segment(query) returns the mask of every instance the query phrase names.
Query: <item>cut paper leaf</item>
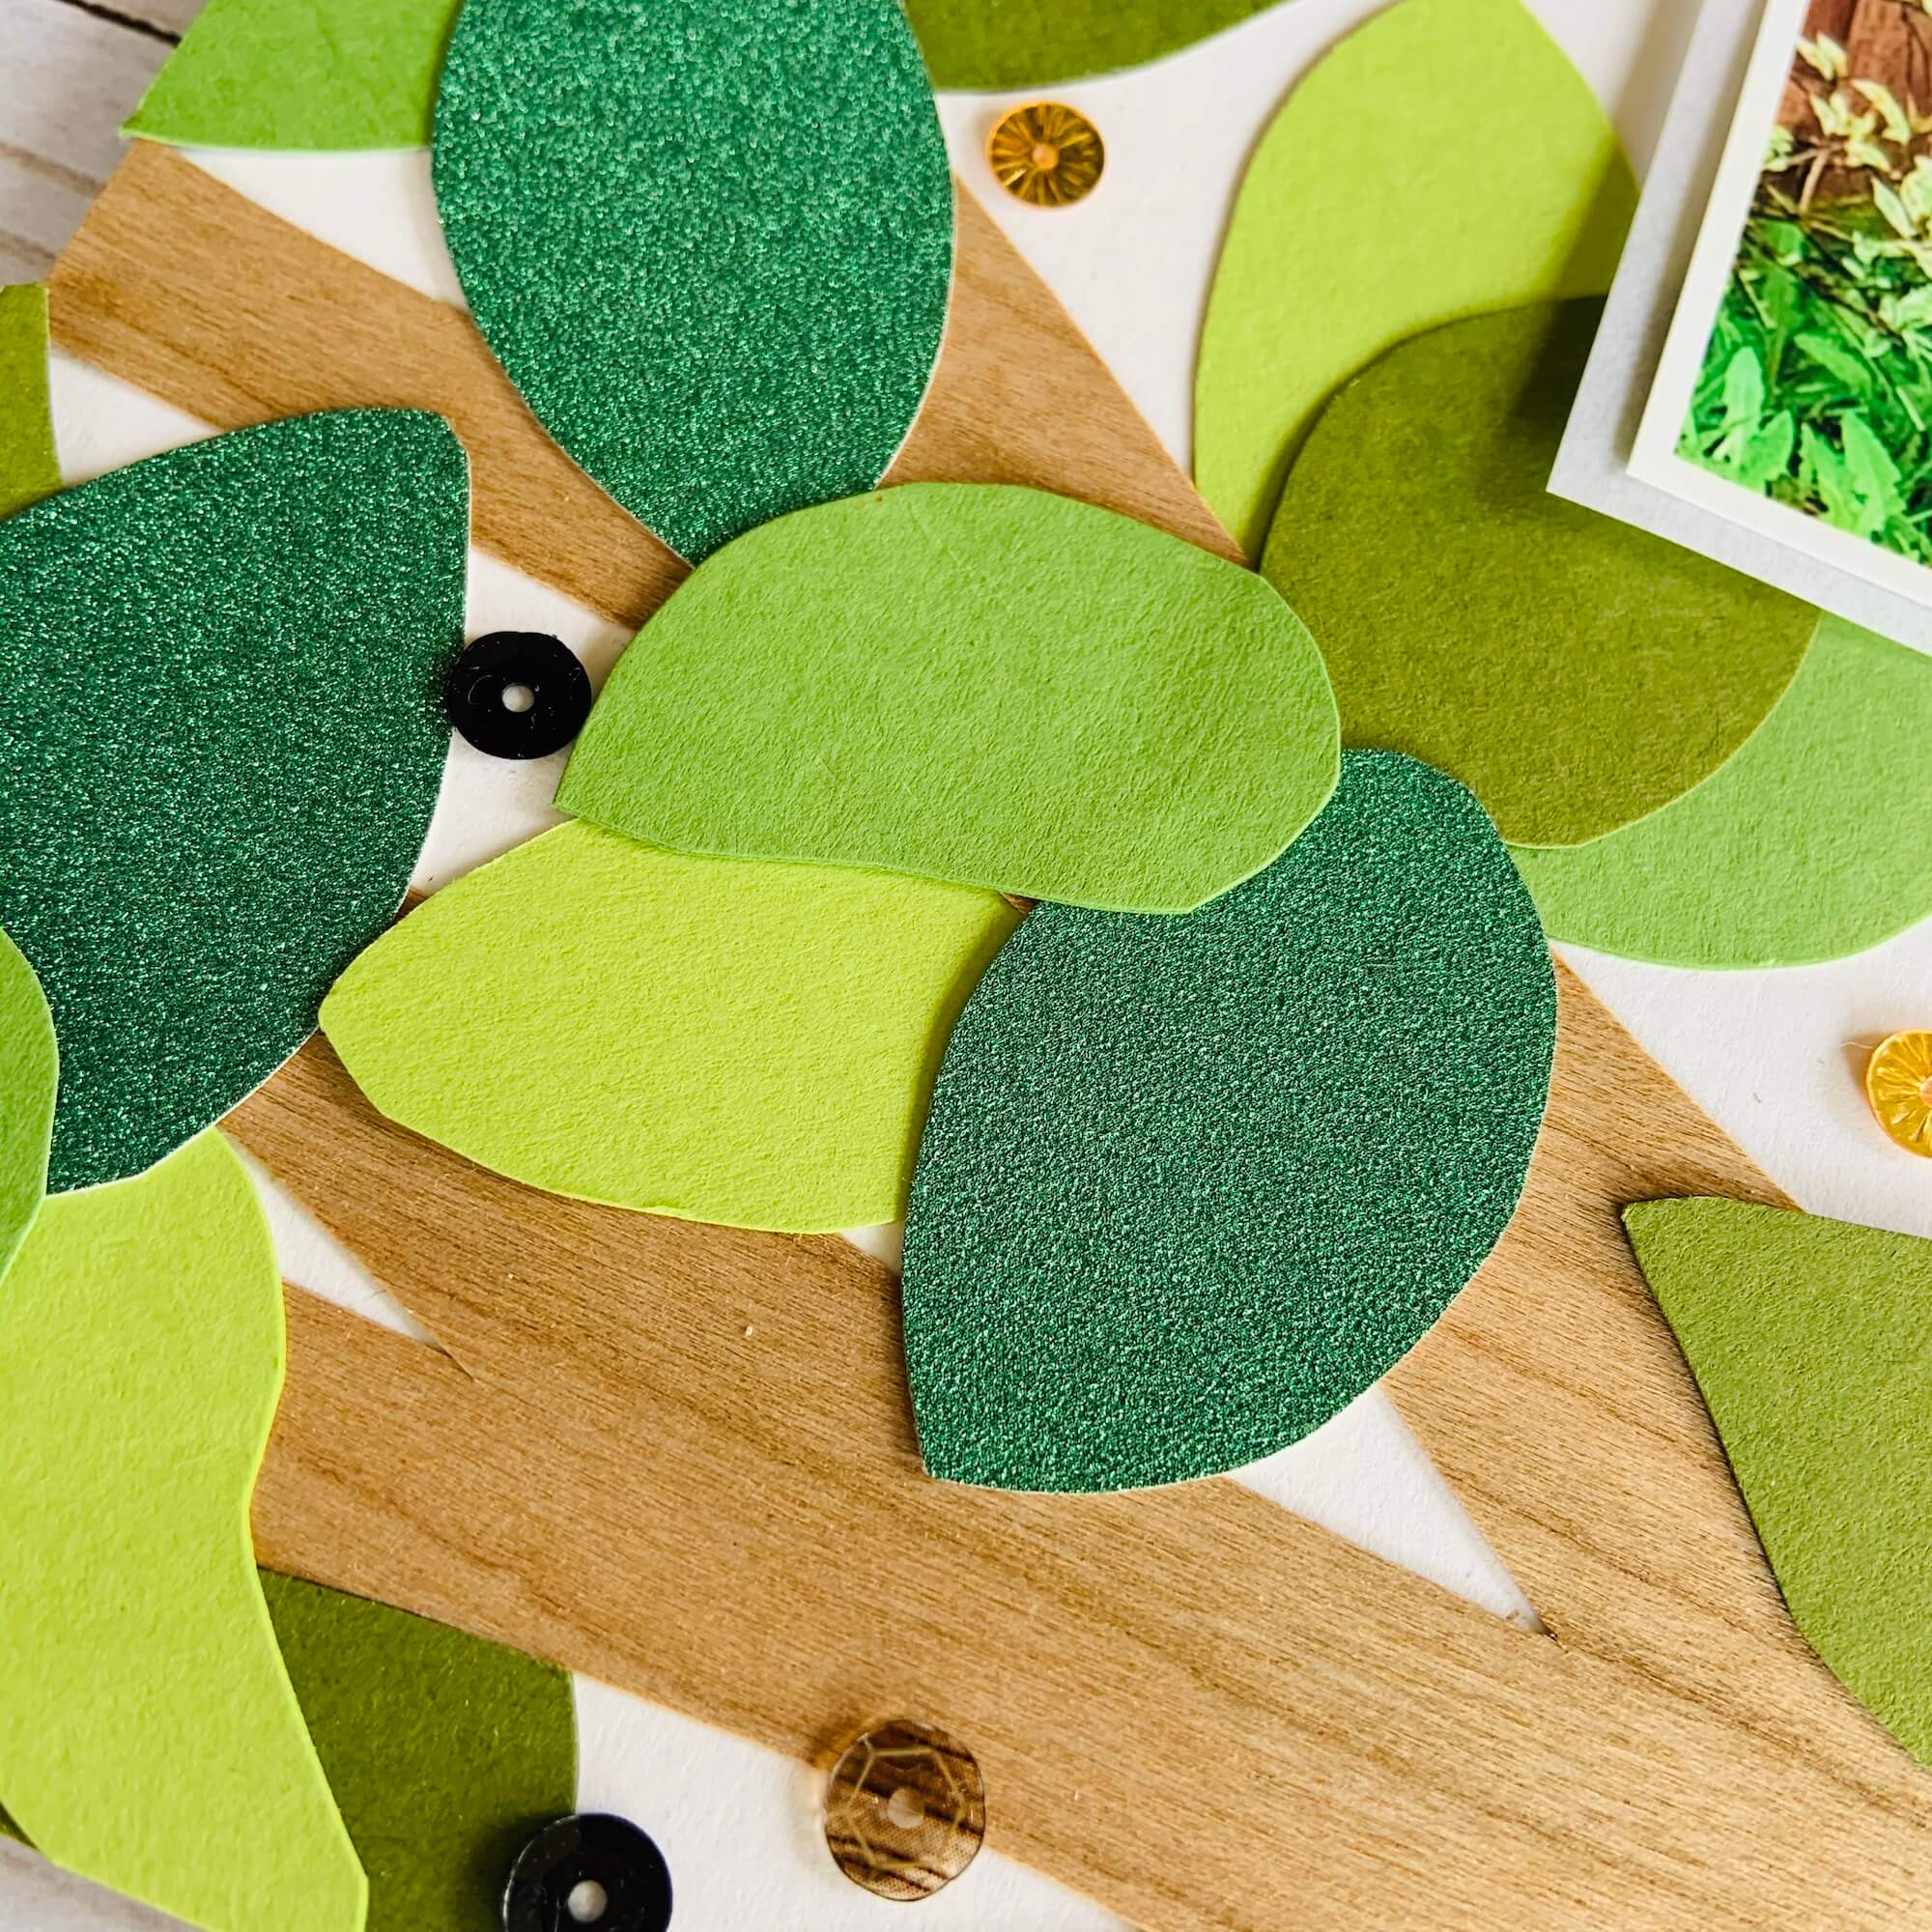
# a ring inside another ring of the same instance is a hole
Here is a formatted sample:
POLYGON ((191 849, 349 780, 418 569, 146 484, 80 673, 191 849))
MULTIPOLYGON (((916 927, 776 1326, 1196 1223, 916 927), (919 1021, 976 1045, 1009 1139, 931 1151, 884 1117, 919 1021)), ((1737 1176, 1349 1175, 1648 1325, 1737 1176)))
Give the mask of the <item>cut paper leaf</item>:
POLYGON ((7 1661, 0 1713, 0 1764, 8 1809, 29 1840, 53 1861, 212 1932, 357 1932, 365 1921, 365 1879, 310 1741, 279 1655, 252 1558, 248 1505, 283 1379, 283 1294, 269 1228, 238 1157, 211 1131, 140 1179, 46 1202, 0 1293, 0 1653, 7 1661))
POLYGON ((1647 815, 1707 779, 1752 734, 1789 685, 1818 619, 1812 607, 1661 539, 1551 496, 1545 486, 1601 309, 1595 300, 1528 307, 1453 325, 1404 343, 1350 384, 1324 411, 1288 478, 1263 567, 1321 639, 1348 744, 1400 751, 1436 765, 1473 789, 1509 841, 1534 846, 1580 844, 1647 815))
POLYGON ((1271 0, 1063 0, 1051 7, 1015 9, 985 0, 907 0, 907 12, 935 86, 944 90, 1003 91, 1105 73, 1150 62, 1219 33, 1264 10, 1271 0))
POLYGON ((1455 782, 1403 756, 1354 753, 1324 813, 1269 869, 1194 915, 1156 921, 1040 905, 1005 948, 959 1018, 939 1075, 912 1190, 905 1238, 904 1342, 923 1460, 935 1477, 1017 1490, 1100 1491, 1167 1483, 1235 1468, 1305 1435, 1371 1385, 1413 1346, 1485 1260, 1514 1212, 1542 1119, 1555 1043, 1554 972, 1529 899, 1478 804, 1455 782))
POLYGON ((484 1166, 552 1192, 680 1217, 788 1232, 828 1232, 899 1216, 933 1076, 955 1013, 1019 916, 996 895, 871 872, 682 858, 586 824, 549 832, 436 894, 354 963, 323 1006, 322 1027, 362 1091, 382 1114, 484 1166))
POLYGON ((0 932, 0 1298, 4 1298, 7 1270, 37 1213, 44 1194, 60 1062, 51 1015, 31 967, 4 932, 0 932))
POLYGON ((1894 777, 1918 767, 1932 739, 1932 659, 1827 614, 1787 692, 1755 734, 1718 772, 1686 795, 1634 824, 1577 848, 1514 851, 1550 937, 1655 963, 1709 969, 1789 966, 1834 959, 1875 946, 1932 913, 1932 852, 1920 815, 1901 804, 1894 777))
POLYGON ((466 458, 441 420, 415 412, 365 411, 295 418, 180 448, 53 497, 0 524, 0 661, 10 700, 0 718, 0 922, 34 967, 54 1015, 63 1065, 49 1184, 57 1192, 143 1171, 226 1112, 303 1041, 327 984, 393 918, 426 834, 450 738, 440 694, 462 635, 468 521, 466 458))
POLYGON ((1404 0, 1351 33, 1297 83, 1257 148, 1235 205, 1206 315, 1196 384, 1195 469, 1201 493, 1251 557, 1259 554, 1285 474, 1317 412, 1338 386, 1406 336, 1464 316, 1548 298, 1601 294, 1608 289, 1635 202, 1635 183, 1610 125, 1587 84, 1520 0, 1404 0), (1442 174, 1452 156, 1461 186, 1445 192, 1442 174))
POLYGON ((1140 912, 1186 912, 1267 865, 1320 810, 1334 787, 1339 756, 1334 703, 1314 639, 1282 599, 1256 576, 1156 529, 1081 502, 1017 487, 914 484, 796 514, 741 538, 691 575, 621 658, 580 738, 556 797, 566 810, 657 845, 704 854, 880 867, 1064 902, 1140 912))
POLYGON ((428 145, 437 80, 459 0, 308 0, 295 8, 280 0, 208 0, 148 90, 122 133, 186 145, 290 152, 400 149, 428 145))
POLYGON ((1733 1200, 1698 1198, 1634 1204, 1623 1215, 1636 1258, 1695 1377, 1797 1629, 1847 1689, 1916 1758, 1932 1766, 1932 1377, 1924 1342, 1932 1320, 1932 1241, 1733 1200))
POLYGON ((370 1883, 366 1932, 491 1932, 499 1925, 503 1882, 516 1854, 536 1830, 576 1809, 577 1751, 573 1692, 568 1673, 453 1629, 373 1602, 264 1571, 261 1582, 280 1650, 320 1759, 370 1883))
POLYGON ((952 242, 952 188, 947 153, 920 53, 896 0, 781 6, 765 1, 467 0, 451 41, 435 115, 434 185, 444 233, 476 325, 541 423, 596 481, 672 548, 695 562, 733 535, 792 509, 871 488, 892 462, 923 400, 945 323, 952 242))
POLYGON ((48 374, 48 321, 45 289, 37 283, 0 287, 0 518, 7 517, 61 488, 51 417, 48 374))

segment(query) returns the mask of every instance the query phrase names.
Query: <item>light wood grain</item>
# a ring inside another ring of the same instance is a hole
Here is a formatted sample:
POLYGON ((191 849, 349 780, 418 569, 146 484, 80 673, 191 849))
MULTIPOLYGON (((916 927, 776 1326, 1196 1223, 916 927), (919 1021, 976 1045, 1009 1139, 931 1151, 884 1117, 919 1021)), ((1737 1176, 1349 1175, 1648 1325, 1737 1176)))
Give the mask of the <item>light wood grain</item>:
POLYGON ((1504 1244, 1404 1378, 1403 1398, 1540 1603, 1560 1605, 1553 1637, 1522 1634, 1225 1482, 1108 1498, 1017 1497, 932 1483, 920 1472, 903 1385, 893 1278, 845 1243, 719 1230, 555 1200, 488 1175, 377 1118, 321 1042, 233 1115, 230 1127, 449 1350, 450 1359, 293 1295, 291 1382, 255 1506, 262 1560, 474 1628, 807 1759, 886 1713, 910 1713, 958 1735, 985 1769, 993 1842, 1150 1928, 1899 1926, 1926 1916, 1932 1787, 1789 1634, 1687 1377, 1615 1235, 1619 1199, 1707 1187, 1768 1196, 1764 1182, 1566 974, 1558 1083, 1530 1197, 1504 1244), (1634 1117, 1661 1124, 1641 1153, 1622 1139, 1634 1117))
MULTIPOLYGON (((167 148, 138 142, 64 253, 48 284, 56 342, 222 429, 355 402, 430 409, 447 417, 472 457, 473 533, 477 545, 617 621, 639 626, 687 573, 684 563, 592 483, 538 426, 463 311, 403 287, 264 211, 167 148)), ((930 392, 888 481, 972 479, 1050 487, 1164 526, 1233 558, 1236 551, 1057 302, 962 187, 952 309, 930 392)))
MULTIPOLYGON (((293 1294, 291 1378, 255 1511, 266 1561, 465 1624, 808 1759, 887 1714, 936 1721, 977 1753, 989 1780, 989 1840, 1151 1927, 1887 1928, 1932 1920, 1932 1785, 1833 1682, 1786 1622, 1690 1378, 1623 1246, 1615 1212, 1628 1199, 1705 1189, 1775 1199, 1769 1185, 1566 973, 1555 1089, 1524 1207, 1489 1266, 1394 1379, 1398 1398, 1554 1633, 1521 1634, 1224 1482, 1105 1499, 1010 1497, 929 1483, 917 1467, 890 1275, 846 1245, 698 1227, 555 1200, 495 1178, 378 1120, 318 1042, 234 1114, 230 1128, 428 1325, 446 1355, 293 1294)), ((56 275, 56 319, 66 344, 213 421, 386 399, 472 407, 478 492, 526 568, 539 551, 587 601, 635 615, 669 573, 567 466, 533 490, 542 438, 494 392, 466 321, 300 239, 172 158, 136 156, 56 275), (605 532, 630 546, 618 569, 598 562, 605 532)), ((929 474, 1030 474, 1225 547, 1170 464, 1026 270, 1010 262, 955 310, 942 383, 906 453, 929 474), (1003 334, 1031 321, 1055 344, 1044 390, 1003 334)))

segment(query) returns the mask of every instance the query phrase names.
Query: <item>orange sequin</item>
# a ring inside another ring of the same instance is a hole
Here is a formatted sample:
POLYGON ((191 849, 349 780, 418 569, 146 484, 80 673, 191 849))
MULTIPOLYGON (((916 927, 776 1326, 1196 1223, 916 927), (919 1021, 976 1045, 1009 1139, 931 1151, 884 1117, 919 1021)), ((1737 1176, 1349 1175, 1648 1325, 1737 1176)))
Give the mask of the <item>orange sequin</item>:
POLYGON ((987 157, 1001 185, 1018 199, 1037 206, 1065 206, 1083 199, 1097 185, 1105 164, 1104 145, 1094 125, 1078 112, 1060 103, 1037 101, 1015 108, 1002 118, 987 137, 987 157))
POLYGON ((1865 1091, 1876 1119, 1891 1140, 1913 1153, 1932 1158, 1932 1031, 1907 1031, 1889 1036, 1871 1054, 1865 1073, 1865 1091))

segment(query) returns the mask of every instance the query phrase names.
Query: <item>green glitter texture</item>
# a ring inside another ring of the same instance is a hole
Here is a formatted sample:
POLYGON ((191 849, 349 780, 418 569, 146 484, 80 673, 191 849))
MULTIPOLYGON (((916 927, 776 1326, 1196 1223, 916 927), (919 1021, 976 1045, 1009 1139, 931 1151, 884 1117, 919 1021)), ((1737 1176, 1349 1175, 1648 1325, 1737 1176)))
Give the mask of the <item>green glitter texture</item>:
POLYGON ((1435 1321, 1491 1251, 1515 1209, 1540 1125, 1555 1045, 1554 974, 1533 906, 1490 821, 1466 789, 1399 753, 1349 753, 1331 804, 1271 867, 1196 913, 1152 919, 1041 904, 1009 941, 965 1009, 943 1064, 914 1179, 905 1238, 904 1339, 923 1458, 933 1476, 1015 1490, 1095 1491, 1150 1486, 1228 1470, 1299 1439, 1384 1375, 1435 1321))
POLYGON ((0 525, 0 923, 36 970, 53 1013, 62 1062, 49 1186, 55 1192, 133 1176, 179 1147, 251 1091, 306 1038, 327 985, 394 915, 430 823, 449 741, 440 689, 462 636, 468 520, 467 459, 441 419, 411 412, 358 411, 276 422, 171 451, 34 505, 0 525))
POLYGON ((452 37, 435 112, 434 185, 444 232, 475 323, 542 424, 591 476, 675 550, 696 562, 733 535, 785 512, 870 489, 890 465, 922 402, 943 332, 952 253, 952 191, 947 154, 920 52, 895 0, 467 0, 452 37))

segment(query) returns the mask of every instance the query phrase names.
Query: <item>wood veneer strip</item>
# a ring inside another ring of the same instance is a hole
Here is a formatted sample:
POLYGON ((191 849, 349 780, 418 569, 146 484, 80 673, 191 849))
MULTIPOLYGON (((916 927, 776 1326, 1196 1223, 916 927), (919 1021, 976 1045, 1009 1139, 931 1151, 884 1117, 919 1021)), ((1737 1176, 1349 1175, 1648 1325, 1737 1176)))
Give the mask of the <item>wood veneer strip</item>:
MULTIPOLYGON (((137 141, 62 255, 48 282, 52 334, 58 345, 221 429, 354 403, 429 409, 446 416, 472 458, 473 538, 480 547, 620 623, 639 626, 688 573, 685 563, 591 482, 539 427, 463 311, 401 285, 275 216, 164 146, 137 141)), ((971 480, 1055 489, 1160 526, 1238 562, 1238 553, 1054 298, 962 187, 952 313, 930 393, 887 481, 971 480)))
MULTIPOLYGON (((1522 1507, 1547 1476, 1534 1456, 1520 1486, 1498 1472, 1505 1457, 1541 1440, 1585 1496, 1558 1490, 1535 1510, 1549 1580, 1623 1575, 1656 1640, 1622 1641, 1615 1589, 1600 1624, 1574 1591, 1554 1638, 1519 1632, 1225 1482, 1117 1497, 1018 1497, 931 1483, 921 1473, 904 1393, 893 1277, 844 1242, 722 1230, 558 1200, 489 1175, 376 1117, 321 1041, 230 1117, 230 1130, 449 1348, 449 1359, 297 1297, 290 1385, 256 1506, 263 1560, 477 1629, 792 1754, 820 1760, 862 1724, 897 1712, 941 1724, 976 1750, 992 1790, 991 1841, 1149 1927, 1878 1925, 1918 1910, 1932 1843, 1932 1788, 1798 1642, 1767 1627, 1763 1565, 1710 1443, 1693 1385, 1645 1349, 1600 1356, 1593 1326, 1525 1324, 1516 1346, 1536 1370, 1467 1407, 1409 1396, 1431 1437, 1522 1507), (1647 1522, 1583 1517, 1635 1453, 1648 1488, 1674 1495, 1696 1560, 1646 1549, 1647 1522), (1699 1632, 1695 1654, 1666 1670, 1677 1618, 1699 1632)), ((1610 1290, 1600 1223, 1619 1187, 1765 1192, 1743 1156, 1691 1115, 1572 1199, 1574 1158, 1595 1162, 1603 1090, 1641 1107, 1690 1110, 1604 1010, 1566 974, 1558 1090, 1524 1215, 1459 1305, 1434 1383, 1454 1384, 1461 1353, 1540 1307, 1588 1306, 1610 1290)))

